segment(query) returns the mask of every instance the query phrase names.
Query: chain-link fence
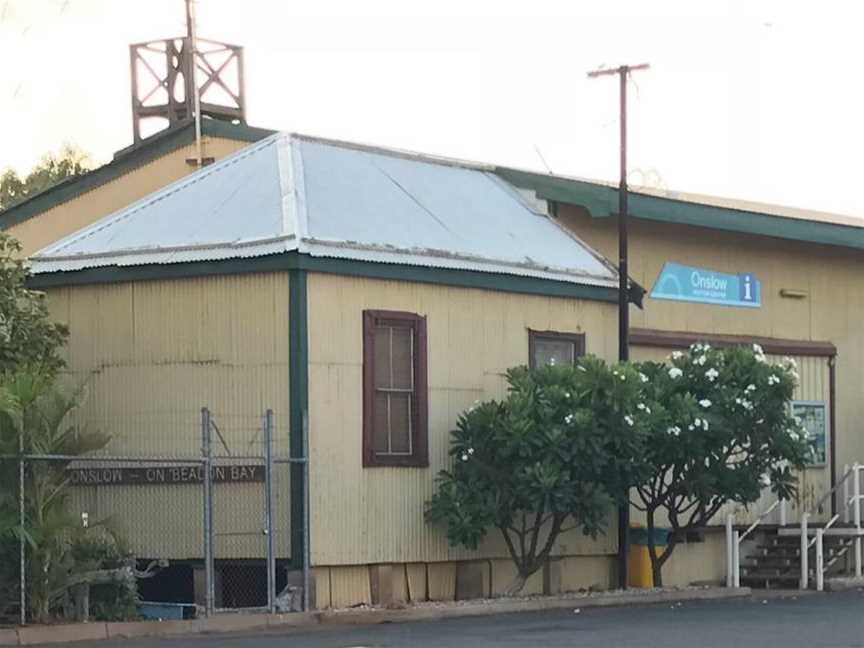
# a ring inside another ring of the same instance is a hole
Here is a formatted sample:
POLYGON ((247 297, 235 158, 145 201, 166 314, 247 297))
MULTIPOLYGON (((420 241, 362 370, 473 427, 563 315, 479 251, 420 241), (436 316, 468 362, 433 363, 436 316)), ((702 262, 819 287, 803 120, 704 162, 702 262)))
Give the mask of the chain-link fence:
MULTIPOLYGON (((65 616, 86 617, 88 611, 105 618, 125 618, 139 614, 176 618, 225 610, 296 611, 309 602, 289 570, 300 562, 291 556, 291 471, 303 470, 304 459, 289 457, 289 428, 268 409, 259 417, 231 415, 202 408, 188 433, 165 442, 166 454, 151 453, 152 443, 129 443, 129 434, 139 424, 126 422, 124 438, 79 454, 46 454, 37 447, 20 449, 18 454, 0 456, 4 503, 0 511, 11 515, 0 519, 12 541, 0 542, 0 582, 13 584, 0 589, 0 617, 24 622, 46 620, 59 611, 65 616), (138 600, 124 600, 118 584, 129 574, 137 578, 138 600), (118 448, 138 448, 123 455, 112 453, 118 448)), ((151 426, 160 429, 159 417, 151 415, 151 426)), ((178 412, 168 414, 173 428, 178 412)), ((308 563, 303 581, 308 586, 308 563)))

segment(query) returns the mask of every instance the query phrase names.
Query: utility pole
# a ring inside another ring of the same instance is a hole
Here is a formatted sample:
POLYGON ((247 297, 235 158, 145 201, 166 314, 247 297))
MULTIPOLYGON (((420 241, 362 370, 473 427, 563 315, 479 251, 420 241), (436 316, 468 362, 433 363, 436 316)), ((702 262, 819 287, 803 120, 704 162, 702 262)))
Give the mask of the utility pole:
MULTIPOLYGON (((588 78, 617 75, 619 79, 620 119, 620 169, 618 223, 619 253, 619 293, 618 297, 619 311, 619 361, 629 361, 629 296, 628 251, 628 232, 627 227, 628 205, 627 170, 627 82, 630 72, 649 69, 649 63, 634 65, 622 65, 616 68, 603 68, 588 72, 588 78)), ((619 587, 625 590, 628 586, 628 567, 630 512, 628 492, 627 503, 619 507, 618 528, 619 550, 618 554, 619 568, 619 587)))
POLYGON ((189 48, 188 68, 186 73, 190 76, 190 83, 186 87, 191 87, 193 94, 193 103, 195 126, 196 165, 198 169, 202 168, 203 164, 201 129, 201 122, 200 93, 196 78, 197 58, 197 44, 194 0, 185 0, 188 44, 189 48))

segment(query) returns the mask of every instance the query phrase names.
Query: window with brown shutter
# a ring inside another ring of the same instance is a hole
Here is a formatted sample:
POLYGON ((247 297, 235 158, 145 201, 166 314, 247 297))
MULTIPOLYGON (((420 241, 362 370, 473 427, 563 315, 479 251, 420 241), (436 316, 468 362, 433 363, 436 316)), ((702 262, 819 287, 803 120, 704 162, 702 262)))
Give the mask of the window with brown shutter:
POLYGON ((565 333, 553 331, 534 331, 529 329, 529 367, 534 368, 548 364, 574 364, 577 358, 585 353, 585 334, 565 333))
POLYGON ((363 314, 364 344, 363 378, 364 398, 363 427, 363 466, 428 466, 427 419, 426 318, 416 314, 396 311, 366 310, 363 314))

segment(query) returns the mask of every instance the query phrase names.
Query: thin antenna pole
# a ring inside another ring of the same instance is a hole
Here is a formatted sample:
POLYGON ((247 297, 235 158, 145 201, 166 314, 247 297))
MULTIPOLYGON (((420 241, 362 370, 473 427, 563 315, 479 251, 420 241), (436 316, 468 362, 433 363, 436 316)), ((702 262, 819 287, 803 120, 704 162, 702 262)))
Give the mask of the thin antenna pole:
POLYGON ((185 0, 188 42, 190 50, 190 61, 188 73, 191 77, 191 84, 193 95, 193 100, 195 127, 196 165, 200 170, 203 162, 202 147, 201 124, 200 95, 196 77, 197 59, 197 44, 194 0, 185 0))
MULTIPOLYGON (((619 247, 619 360, 623 362, 629 360, 629 300, 628 241, 627 129, 627 79, 632 71, 649 69, 649 64, 623 65, 616 68, 600 69, 588 72, 588 78, 619 75, 620 123, 620 167, 618 223, 619 247)), ((618 530, 619 550, 619 587, 626 590, 628 586, 628 566, 630 512, 628 496, 627 502, 619 508, 618 530)))

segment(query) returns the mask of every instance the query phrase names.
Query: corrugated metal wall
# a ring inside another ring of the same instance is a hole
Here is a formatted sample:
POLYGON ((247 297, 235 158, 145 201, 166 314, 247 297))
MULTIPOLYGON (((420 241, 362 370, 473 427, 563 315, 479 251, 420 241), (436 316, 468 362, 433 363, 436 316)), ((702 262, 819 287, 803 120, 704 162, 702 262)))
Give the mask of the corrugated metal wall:
MULTIPOLYGON (((860 278, 864 252, 836 246, 819 245, 709 229, 633 219, 630 231, 630 272, 634 279, 650 291, 664 263, 670 261, 732 273, 751 272, 762 282, 762 308, 737 308, 646 298, 643 311, 631 307, 631 325, 662 330, 761 336, 800 340, 829 341, 837 346, 836 377, 836 455, 838 473, 844 464, 864 463, 864 436, 861 432, 861 422, 864 418, 864 337, 861 324, 864 319, 864 294, 860 278), (803 291, 806 297, 799 299, 784 298, 780 293, 783 288, 803 291)), ((578 208, 562 205, 559 220, 596 249, 613 259, 617 253, 617 236, 614 219, 592 218, 578 208)))
MULTIPOLYGON (((586 332, 588 351, 610 360, 616 356, 616 312, 614 304, 409 283, 312 274, 309 278, 309 313, 312 558, 315 565, 341 565, 386 562, 426 562, 483 557, 506 557, 506 550, 495 532, 479 553, 449 548, 443 530, 430 528, 423 519, 424 502, 433 494, 435 474, 448 465, 449 431, 455 427, 457 415, 478 400, 505 395, 505 369, 528 362, 528 329, 586 332), (364 309, 391 309, 418 313, 428 317, 429 425, 430 468, 362 468, 362 313, 364 309)), ((608 534, 593 542, 577 531, 562 536, 557 552, 561 554, 604 554, 616 551, 614 523, 608 534)))
MULTIPOLYGON (((201 456, 200 409, 208 406, 220 433, 214 435, 214 453, 232 463, 230 456, 262 454, 260 418, 267 407, 274 409, 276 452, 288 454, 288 275, 281 273, 72 287, 49 290, 51 314, 70 326, 71 335, 68 347, 69 383, 84 386, 87 396, 75 419, 88 428, 103 431, 112 438, 104 454, 155 457, 201 456)), ((138 555, 174 558, 200 557, 202 515, 199 485, 109 486, 74 488, 79 505, 95 519, 111 516, 138 555)), ((217 532, 261 531, 264 487, 259 484, 217 484, 214 520, 217 532)), ((251 535, 227 535, 219 544, 219 558, 261 556, 262 543, 251 535)), ((277 505, 281 555, 288 555, 288 472, 280 467, 277 505)))

